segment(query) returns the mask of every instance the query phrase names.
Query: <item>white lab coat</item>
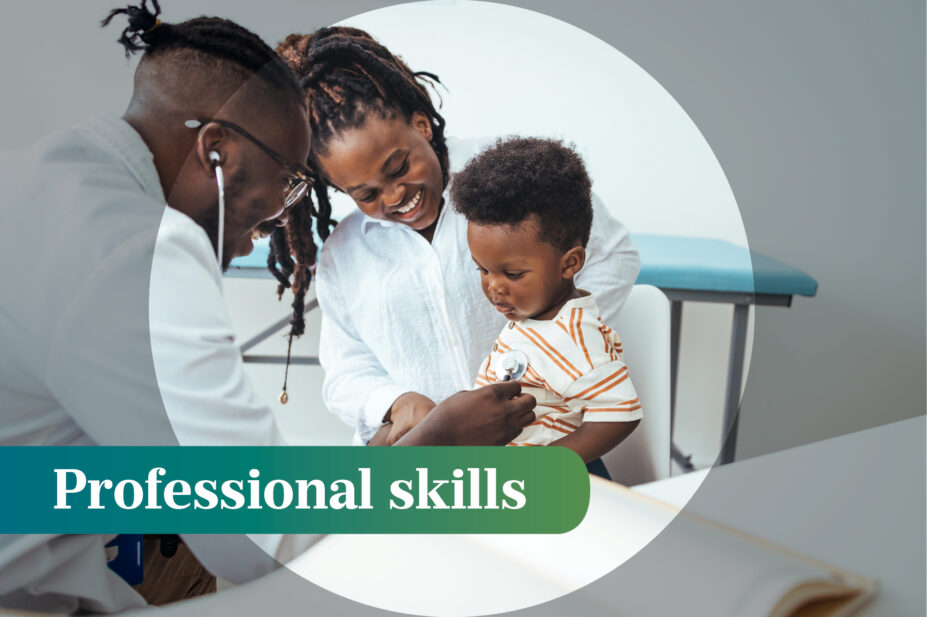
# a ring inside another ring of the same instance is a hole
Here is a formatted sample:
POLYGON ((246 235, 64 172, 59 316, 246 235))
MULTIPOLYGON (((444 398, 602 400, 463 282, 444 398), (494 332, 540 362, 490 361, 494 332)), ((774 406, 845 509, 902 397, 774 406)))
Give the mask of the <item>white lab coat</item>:
MULTIPOLYGON (((244 370, 221 292, 221 276, 211 244, 202 228, 180 212, 167 208, 151 152, 131 126, 120 118, 100 116, 20 151, 0 154, 0 178, 5 196, 0 207, 6 230, 16 231, 0 244, 4 301, 0 310, 0 445, 268 445, 282 442, 270 409, 258 399, 244 370)), ((103 546, 111 536, 0 536, 0 605, 51 611, 117 611, 144 605, 142 598, 106 567, 103 546)), ((184 536, 191 549, 211 572, 238 583, 256 578, 277 566, 269 555, 291 556, 315 541, 311 536, 221 536, 184 536)))

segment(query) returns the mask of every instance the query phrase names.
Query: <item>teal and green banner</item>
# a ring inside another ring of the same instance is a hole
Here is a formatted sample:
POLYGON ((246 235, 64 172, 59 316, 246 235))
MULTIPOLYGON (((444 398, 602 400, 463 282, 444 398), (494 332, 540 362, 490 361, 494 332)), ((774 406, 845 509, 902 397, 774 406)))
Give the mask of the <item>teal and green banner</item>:
POLYGON ((589 502, 589 482, 585 465, 576 454, 566 448, 462 447, 369 448, 357 447, 0 447, 1 533, 564 533, 581 523, 589 502))

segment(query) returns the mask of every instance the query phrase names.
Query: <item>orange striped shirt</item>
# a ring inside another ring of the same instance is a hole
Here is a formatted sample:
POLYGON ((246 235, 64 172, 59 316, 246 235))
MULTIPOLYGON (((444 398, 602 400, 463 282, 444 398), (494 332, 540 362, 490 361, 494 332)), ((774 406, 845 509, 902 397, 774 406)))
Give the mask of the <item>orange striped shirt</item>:
POLYGON ((525 353, 529 360, 528 368, 520 380, 524 390, 537 398, 536 421, 528 425, 510 445, 546 445, 574 431, 584 422, 610 422, 639 420, 642 416, 641 405, 623 360, 621 343, 617 334, 602 322, 598 308, 592 296, 588 295, 567 302, 553 319, 545 321, 529 320, 509 323, 498 336, 490 353, 479 369, 476 387, 502 381, 506 373, 501 364, 503 354, 514 348, 525 353))

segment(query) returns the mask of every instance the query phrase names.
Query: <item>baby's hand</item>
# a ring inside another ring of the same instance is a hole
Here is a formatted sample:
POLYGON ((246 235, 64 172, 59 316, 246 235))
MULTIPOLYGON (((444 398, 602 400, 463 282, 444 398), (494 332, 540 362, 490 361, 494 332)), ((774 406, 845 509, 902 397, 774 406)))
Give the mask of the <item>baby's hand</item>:
POLYGON ((416 392, 408 392, 397 398, 391 407, 389 416, 392 423, 387 440, 387 445, 392 445, 422 420, 437 404, 429 398, 416 392))

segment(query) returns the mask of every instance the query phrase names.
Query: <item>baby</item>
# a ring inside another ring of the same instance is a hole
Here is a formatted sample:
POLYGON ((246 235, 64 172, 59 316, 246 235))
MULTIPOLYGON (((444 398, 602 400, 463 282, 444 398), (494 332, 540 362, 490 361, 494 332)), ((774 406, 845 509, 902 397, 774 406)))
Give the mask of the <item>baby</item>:
POLYGON ((515 377, 537 399, 536 420, 508 445, 557 445, 577 451, 592 473, 608 477, 600 458, 635 430, 643 412, 623 359, 619 336, 602 322, 594 297, 574 285, 573 278, 584 265, 592 220, 591 183, 580 156, 557 140, 526 138, 501 140, 470 161, 451 183, 451 200, 468 221, 467 241, 487 299, 509 320, 479 370, 475 385, 481 386, 515 377), (528 361, 523 374, 519 376, 518 358, 528 361))

